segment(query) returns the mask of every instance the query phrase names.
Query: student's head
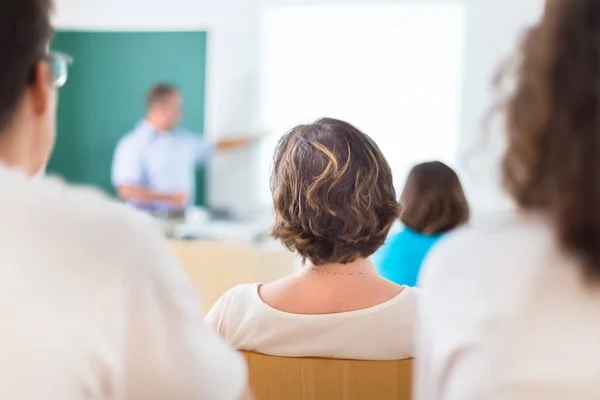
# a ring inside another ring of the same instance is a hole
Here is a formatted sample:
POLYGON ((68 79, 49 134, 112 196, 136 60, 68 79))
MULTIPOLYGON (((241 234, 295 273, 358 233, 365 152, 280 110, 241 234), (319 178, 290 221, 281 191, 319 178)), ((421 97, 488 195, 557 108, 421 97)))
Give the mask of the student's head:
POLYGON ((555 227, 558 241, 565 250, 580 260, 586 273, 600 281, 600 0, 547 0, 542 21, 528 31, 522 42, 516 65, 516 82, 508 77, 515 88, 500 104, 506 106, 506 115, 508 147, 503 160, 503 184, 521 209, 544 215, 549 218, 555 227))
POLYGON ((271 185, 276 217, 272 234, 291 250, 297 252, 304 260, 316 265, 340 263, 347 264, 370 256, 383 244, 392 225, 398 216, 399 206, 397 202, 390 167, 378 147, 372 139, 348 123, 333 119, 321 119, 312 124, 297 126, 282 138, 276 151, 271 185))
POLYGON ((52 7, 51 0, 1 0, 0 5, 0 162, 21 169, 31 175, 35 174, 44 169, 53 148, 55 133, 56 105, 55 75, 53 59, 48 53, 48 47, 52 32, 49 15, 52 7))
POLYGON ((169 84, 160 83, 153 86, 149 91, 147 97, 148 120, 156 127, 164 131, 168 131, 174 129, 179 123, 183 114, 183 107, 182 100, 178 88, 169 84))
POLYGON ((458 176, 452 169, 443 163, 435 161, 421 164, 413 168, 409 174, 400 201, 402 208, 400 219, 404 225, 414 231, 428 235, 443 234, 467 222, 469 218, 469 206, 458 176))

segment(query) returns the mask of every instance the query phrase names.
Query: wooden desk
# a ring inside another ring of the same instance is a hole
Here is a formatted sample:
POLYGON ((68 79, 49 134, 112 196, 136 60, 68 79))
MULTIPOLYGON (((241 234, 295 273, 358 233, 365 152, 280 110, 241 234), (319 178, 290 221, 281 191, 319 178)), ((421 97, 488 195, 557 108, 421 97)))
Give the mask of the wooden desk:
POLYGON ((194 285, 201 293, 203 306, 202 311, 206 314, 210 308, 226 291, 239 284, 259 282, 263 283, 272 281, 293 273, 296 258, 292 253, 282 250, 269 251, 242 244, 199 241, 187 241, 171 240, 170 244, 172 249, 179 259, 194 285))

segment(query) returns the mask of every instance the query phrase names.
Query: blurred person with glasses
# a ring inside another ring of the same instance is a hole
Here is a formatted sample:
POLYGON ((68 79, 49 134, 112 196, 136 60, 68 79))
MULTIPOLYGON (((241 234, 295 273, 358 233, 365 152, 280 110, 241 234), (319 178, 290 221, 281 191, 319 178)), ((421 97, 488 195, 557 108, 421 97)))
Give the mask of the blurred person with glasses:
POLYGON ((459 229, 437 246, 427 258, 421 276, 422 295, 419 299, 419 317, 413 398, 417 400, 593 400, 600 399, 600 170, 600 0, 546 0, 541 18, 525 32, 510 61, 502 65, 495 83, 498 97, 492 115, 501 118, 505 144, 499 176, 504 189, 514 202, 515 210, 459 229))
POLYGON ((57 88, 66 83, 70 57, 46 51, 52 34, 49 15, 52 7, 51 0, 3 0, 0 4, 0 176, 0 300, 1 325, 0 398, 17 400, 56 399, 240 399, 246 387, 246 371, 242 359, 214 334, 203 326, 195 293, 154 223, 148 218, 108 199, 92 189, 72 188, 59 180, 41 176, 54 146, 57 99, 57 88))

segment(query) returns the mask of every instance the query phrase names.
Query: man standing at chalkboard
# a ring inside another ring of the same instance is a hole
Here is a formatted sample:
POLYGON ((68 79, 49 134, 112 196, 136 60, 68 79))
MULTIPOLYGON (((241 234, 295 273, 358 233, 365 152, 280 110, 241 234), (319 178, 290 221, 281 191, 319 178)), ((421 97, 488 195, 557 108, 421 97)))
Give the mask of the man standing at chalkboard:
POLYGON ((230 150, 250 146, 257 138, 246 138, 224 139, 214 143, 202 137, 178 128, 183 112, 182 99, 178 89, 172 85, 161 83, 151 87, 147 97, 147 113, 144 120, 130 133, 123 138, 117 146, 113 162, 112 181, 120 198, 136 207, 159 215, 171 217, 181 215, 188 205, 193 204, 195 192, 195 173, 197 166, 205 164, 216 150, 230 150))

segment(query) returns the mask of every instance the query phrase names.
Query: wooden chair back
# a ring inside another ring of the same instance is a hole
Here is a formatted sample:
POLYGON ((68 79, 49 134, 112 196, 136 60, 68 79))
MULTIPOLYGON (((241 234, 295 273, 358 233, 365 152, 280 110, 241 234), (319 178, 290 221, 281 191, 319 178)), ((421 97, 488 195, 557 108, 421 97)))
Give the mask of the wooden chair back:
POLYGON ((309 358, 292 358, 271 356, 248 352, 243 352, 248 364, 251 387, 257 400, 411 400, 412 360, 388 361, 367 361, 309 358))

